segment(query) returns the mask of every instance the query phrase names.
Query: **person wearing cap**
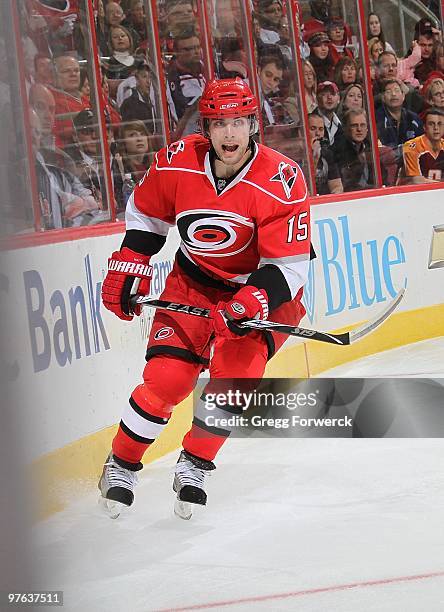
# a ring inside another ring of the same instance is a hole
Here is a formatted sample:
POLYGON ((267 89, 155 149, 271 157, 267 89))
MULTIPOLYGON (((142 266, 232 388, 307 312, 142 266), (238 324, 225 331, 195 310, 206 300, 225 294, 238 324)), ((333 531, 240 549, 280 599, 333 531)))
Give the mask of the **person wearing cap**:
POLYGON ((315 32, 326 31, 326 26, 331 18, 331 0, 309 0, 309 2, 311 17, 303 23, 303 29, 304 39, 307 43, 308 40, 315 32))
POLYGON ((318 85, 317 95, 318 107, 318 111, 323 119, 325 127, 325 131, 327 136, 329 145, 332 146, 335 144, 335 140, 343 135, 343 130, 341 122, 336 112, 340 102, 340 94, 337 85, 331 81, 324 81, 318 85))
POLYGON ((324 32, 317 32, 308 39, 308 43, 310 50, 309 60, 315 70, 318 81, 322 81, 331 80, 333 76, 334 64, 331 52, 330 45, 331 42, 329 36, 324 32))
POLYGON ((132 91, 131 95, 124 100, 120 108, 120 112, 123 122, 129 122, 137 120, 143 122, 148 132, 153 135, 156 131, 156 119, 155 110, 151 100, 152 79, 153 75, 147 62, 141 60, 137 65, 135 73, 135 87, 132 91))
POLYGON ((331 41, 330 48, 331 48, 332 58, 335 65, 342 57, 346 56, 354 60, 356 54, 356 50, 351 41, 351 31, 348 25, 345 24, 344 20, 340 17, 334 16, 326 23, 326 31, 331 41))
POLYGON ((89 189, 98 204, 102 201, 101 189, 100 166, 101 155, 99 143, 97 118, 91 109, 89 108, 83 110, 74 117, 73 121, 76 146, 70 148, 69 153, 76 165, 76 175, 85 187, 89 189))

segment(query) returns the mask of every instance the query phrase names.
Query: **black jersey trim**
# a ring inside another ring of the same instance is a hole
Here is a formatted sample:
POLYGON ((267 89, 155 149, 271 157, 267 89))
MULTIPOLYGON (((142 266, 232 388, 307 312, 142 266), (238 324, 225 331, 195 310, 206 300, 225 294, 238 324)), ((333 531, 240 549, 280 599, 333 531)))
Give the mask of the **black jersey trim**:
POLYGON ((143 410, 136 402, 132 396, 129 398, 129 402, 133 410, 140 416, 146 420, 160 425, 166 425, 169 419, 156 416, 149 413, 143 410))
POLYGON ((127 435, 132 439, 137 442, 145 444, 150 444, 154 442, 154 439, 151 439, 143 437, 135 433, 121 420, 120 423, 120 427, 124 432, 127 435))
POLYGON ((231 432, 218 427, 212 426, 207 425, 204 421, 195 416, 193 419, 193 425, 197 426, 200 429, 207 432, 212 435, 227 438, 231 432))
POLYGON ((251 285, 259 289, 264 289, 267 293, 268 299, 269 311, 271 312, 284 303, 291 300, 291 293, 286 279, 279 267, 273 264, 266 264, 252 273, 248 278, 246 285, 251 285))
POLYGON ((166 236, 162 236, 156 233, 132 229, 134 230, 127 230, 121 246, 121 248, 126 247, 138 253, 149 256, 157 254, 165 244, 166 240, 166 236))
POLYGON ((235 292, 242 288, 242 284, 232 283, 228 284, 223 281, 209 276, 202 271, 198 266, 194 264, 185 256, 181 250, 178 250, 176 257, 177 262, 181 269, 191 278, 195 281, 205 286, 220 289, 226 291, 231 291, 235 292))
POLYGON ((163 346, 148 347, 145 357, 146 361, 148 361, 155 356, 164 354, 178 357, 186 361, 206 366, 210 365, 209 364, 209 360, 198 355, 189 350, 171 346, 165 345, 161 345, 163 346))

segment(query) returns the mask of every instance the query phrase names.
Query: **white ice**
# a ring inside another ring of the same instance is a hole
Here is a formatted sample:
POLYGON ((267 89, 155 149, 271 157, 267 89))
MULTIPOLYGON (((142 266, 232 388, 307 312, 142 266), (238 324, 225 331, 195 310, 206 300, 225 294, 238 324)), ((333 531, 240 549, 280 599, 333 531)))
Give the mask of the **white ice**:
MULTIPOLYGON (((208 481, 209 506, 199 509, 189 522, 173 517, 172 475, 177 452, 143 469, 133 508, 115 522, 99 512, 96 492, 87 494, 72 506, 35 527, 37 580, 47 588, 65 590, 65 610, 80 612, 152 612, 160 610, 192 610, 334 612, 442 612, 444 608, 444 457, 442 439, 230 439, 217 457, 217 469, 208 481)), ((388 372, 411 367, 413 375, 427 368, 427 342, 386 353, 388 372), (416 348, 420 363, 415 365, 416 348)), ((358 374, 348 364, 347 376, 369 375, 362 360, 357 364, 358 374)), ((439 342, 429 341, 430 355, 434 355, 439 342)), ((427 370, 438 376, 436 361, 427 370)), ((371 371, 377 357, 367 359, 371 371)))

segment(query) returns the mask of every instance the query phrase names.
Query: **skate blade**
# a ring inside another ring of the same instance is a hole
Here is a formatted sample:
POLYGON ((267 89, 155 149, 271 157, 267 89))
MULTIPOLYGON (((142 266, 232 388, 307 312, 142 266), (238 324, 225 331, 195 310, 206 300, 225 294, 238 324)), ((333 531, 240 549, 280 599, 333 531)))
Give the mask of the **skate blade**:
POLYGON ((193 504, 177 499, 176 498, 174 506, 174 514, 180 518, 184 520, 190 520, 193 514, 193 504))
POLYGON ((99 504, 101 508, 106 515, 112 519, 117 519, 127 508, 127 506, 119 502, 101 497, 99 499, 99 504))

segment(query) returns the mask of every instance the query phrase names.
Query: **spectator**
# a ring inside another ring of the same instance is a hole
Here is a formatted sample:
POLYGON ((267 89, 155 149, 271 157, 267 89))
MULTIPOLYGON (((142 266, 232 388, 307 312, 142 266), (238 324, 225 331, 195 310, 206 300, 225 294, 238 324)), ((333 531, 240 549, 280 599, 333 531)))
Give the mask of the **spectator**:
POLYGON ((220 43, 223 39, 230 38, 239 38, 241 31, 241 10, 238 2, 232 2, 232 0, 216 0, 215 5, 216 31, 214 37, 220 43))
POLYGON ((57 88, 53 88, 52 91, 55 101, 56 107, 55 111, 56 115, 55 127, 56 145, 61 148, 73 144, 73 129, 72 118, 90 104, 83 99, 80 90, 80 68, 78 60, 70 55, 63 55, 55 58, 56 79, 57 88))
POLYGON ((257 13, 260 27, 259 36, 262 42, 267 45, 275 45, 279 43, 281 37, 280 33, 281 23, 283 15, 282 0, 259 0, 257 13))
POLYGON ((133 40, 136 47, 148 39, 147 22, 144 12, 143 0, 131 0, 130 6, 127 17, 124 23, 129 30, 135 32, 140 42, 136 44, 137 39, 133 40))
POLYGON ((335 149, 336 159, 340 160, 340 170, 344 191, 354 191, 374 187, 374 178, 371 147, 368 138, 368 124, 366 112, 362 111, 349 110, 344 117, 344 135, 335 145, 335 149))
MULTIPOLYGON (((387 52, 383 52, 379 57, 377 69, 378 77, 373 85, 373 95, 375 104, 375 108, 379 107, 382 103, 382 87, 385 80, 398 78, 398 60, 395 53, 387 52)), ((420 115, 424 105, 423 98, 414 87, 408 85, 408 92, 406 95, 404 106, 408 109, 420 115)))
POLYGON ((112 97, 111 99, 110 93, 109 82, 104 71, 102 69, 101 74, 102 78, 101 83, 102 95, 103 103, 104 107, 105 117, 108 117, 110 122, 113 127, 118 126, 121 122, 121 117, 116 103, 112 97))
POLYGON ((290 124, 294 122, 286 107, 286 101, 279 90, 280 85, 283 79, 285 64, 281 55, 260 56, 258 64, 258 74, 261 93, 263 123, 265 126, 270 125, 277 125, 290 124))
POLYGON ((310 48, 310 54, 309 59, 315 70, 318 82, 319 81, 331 80, 334 70, 334 65, 330 49, 330 40, 328 36, 325 32, 317 32, 308 39, 308 44, 310 48))
POLYGON ((55 55, 75 51, 76 49, 73 33, 75 25, 79 17, 79 4, 77 1, 71 2, 56 0, 31 0, 28 4, 28 9, 31 13, 35 13, 46 22, 46 28, 42 28, 40 33, 46 40, 42 45, 49 43, 51 54, 55 55))
POLYGON ((400 168, 402 164, 402 146, 406 141, 421 135, 424 133, 422 122, 419 116, 411 111, 403 108, 405 97, 404 87, 402 83, 399 79, 389 79, 384 82, 382 94, 383 104, 376 110, 376 115, 377 131, 379 140, 382 144, 391 148, 394 152, 396 162, 400 168))
POLYGON ((40 136, 39 147, 43 147, 49 149, 55 149, 55 136, 54 134, 56 106, 54 97, 49 89, 45 86, 41 84, 35 84, 30 88, 29 97, 29 104, 38 115, 40 136))
POLYGON ((40 135, 40 123, 37 113, 30 109, 30 120, 33 148, 35 159, 36 174, 41 214, 42 225, 44 229, 55 229, 66 227, 84 225, 93 222, 99 213, 97 204, 89 190, 85 188, 77 178, 69 172, 58 165, 57 155, 52 151, 41 148, 40 135))
POLYGON ((326 27, 327 33, 331 41, 330 49, 331 48, 333 62, 336 64, 342 57, 346 56, 353 59, 354 55, 354 47, 350 44, 344 21, 341 17, 332 17, 328 22, 326 27))
POLYGON ((220 40, 220 65, 218 73, 218 77, 222 79, 239 77, 248 82, 248 60, 245 52, 242 47, 241 41, 237 38, 231 37, 227 37, 220 40))
POLYGON ((324 81, 318 85, 317 95, 318 105, 318 111, 323 119, 329 146, 333 146, 338 138, 341 138, 343 134, 343 130, 341 122, 336 112, 338 108, 340 99, 339 89, 335 83, 330 81, 324 81))
POLYGON ((406 142, 403 147, 405 173, 407 178, 415 184, 424 183, 431 183, 443 180, 444 172, 444 111, 434 108, 430 108, 425 112, 424 121, 425 134, 406 142))
POLYGON ((311 63, 307 60, 303 60, 302 65, 303 70, 304 90, 307 111, 310 115, 317 107, 317 80, 315 71, 311 63))
POLYGON ((195 28, 195 16, 193 10, 192 2, 189 0, 170 0, 166 6, 166 27, 163 36, 163 45, 166 52, 174 52, 174 40, 185 31, 195 28))
POLYGON ((435 67, 436 71, 440 72, 444 79, 444 46, 442 43, 438 43, 435 50, 436 59, 436 63, 435 67))
POLYGON ((34 83, 38 83, 43 85, 47 85, 54 86, 54 68, 53 63, 51 58, 45 55, 41 54, 37 54, 34 58, 34 83))
POLYGON ((415 68, 421 61, 421 49, 417 41, 413 40, 411 47, 411 53, 404 58, 398 58, 397 73, 398 79, 414 88, 419 88, 420 84, 418 80, 415 77, 415 68))
POLYGON ((384 51, 384 44, 378 37, 374 37, 367 40, 369 57, 375 62, 378 62, 380 56, 384 51))
POLYGON ((367 23, 367 41, 376 37, 380 40, 383 46, 383 51, 389 51, 394 53, 393 47, 386 41, 385 36, 382 29, 381 22, 379 15, 371 11, 368 16, 367 23))
POLYGON ((130 33, 124 26, 112 26, 109 31, 109 44, 113 55, 107 60, 105 73, 109 79, 120 80, 128 78, 134 71, 133 41, 130 33))
POLYGON ((338 117, 342 120, 345 114, 349 110, 364 110, 364 91, 361 85, 357 83, 349 85, 346 89, 341 92, 341 100, 337 111, 338 117))
POLYGON ((152 160, 149 154, 150 150, 150 136, 146 129, 145 125, 140 121, 134 121, 122 125, 121 132, 121 142, 123 154, 122 154, 125 173, 131 173, 133 180, 137 183, 143 178, 152 160))
POLYGON ((332 193, 343 193, 343 188, 339 170, 334 158, 333 152, 329 148, 325 146, 325 128, 323 118, 315 112, 310 114, 308 119, 309 129, 309 135, 315 171, 316 190, 318 195, 322 195, 332 193))
POLYGON ((108 38, 108 48, 111 55, 115 49, 111 43, 110 38, 112 29, 118 27, 125 27, 126 31, 130 37, 132 42, 132 47, 133 49, 139 46, 141 39, 135 29, 129 25, 124 26, 125 16, 124 11, 118 2, 112 2, 107 3, 105 7, 105 15, 106 29, 105 31, 108 38))
POLYGON ((97 203, 102 207, 102 194, 100 165, 101 157, 97 120, 94 115, 91 109, 85 109, 78 114, 73 120, 75 131, 75 139, 77 146, 72 149, 71 156, 75 162, 76 166, 76 175, 85 187, 89 189, 97 203))
POLYGON ((80 91, 82 99, 90 100, 90 88, 88 76, 86 67, 82 67, 84 68, 81 68, 80 79, 80 91))
POLYGON ((124 122, 141 121, 149 134, 154 134, 156 130, 156 120, 155 111, 150 99, 150 95, 152 84, 153 75, 147 62, 142 62, 137 65, 135 74, 136 86, 132 91, 131 96, 125 99, 120 109, 121 115, 124 122))
POLYGON ((304 34, 304 40, 308 41, 313 34, 326 31, 326 24, 331 20, 331 0, 309 0, 310 11, 311 13, 311 18, 304 22, 303 28, 304 34))
POLYGON ((204 67, 201 58, 201 45, 198 37, 194 30, 186 30, 174 39, 175 56, 170 62, 167 73, 167 95, 170 111, 175 128, 175 139, 196 132, 198 128, 198 122, 197 103, 202 93, 205 83, 203 71, 204 67))
POLYGON ((439 77, 429 79, 424 85, 422 92, 427 106, 427 108, 434 107, 439 109, 444 110, 444 79, 439 77))
POLYGON ((350 84, 356 83, 358 74, 358 68, 356 62, 352 58, 348 57, 344 57, 339 60, 334 69, 334 79, 333 79, 338 86, 339 90, 342 91, 347 88, 350 84))
POLYGON ((434 49, 436 38, 436 34, 440 32, 433 25, 431 21, 425 18, 420 20, 415 27, 415 38, 418 42, 421 52, 421 60, 416 66, 414 74, 416 79, 422 84, 426 81, 430 74, 430 73, 434 71, 436 66, 436 57, 434 49))

